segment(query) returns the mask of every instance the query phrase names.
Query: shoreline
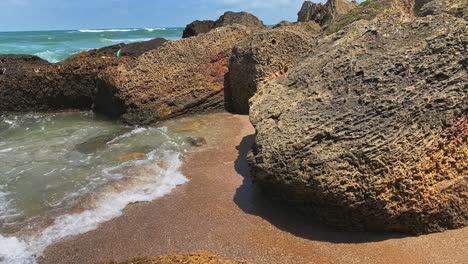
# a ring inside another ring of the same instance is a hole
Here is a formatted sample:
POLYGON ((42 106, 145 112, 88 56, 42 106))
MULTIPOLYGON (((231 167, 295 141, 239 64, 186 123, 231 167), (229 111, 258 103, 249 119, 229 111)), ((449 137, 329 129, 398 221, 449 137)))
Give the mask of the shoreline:
POLYGON ((122 216, 100 225, 97 230, 69 238, 47 248, 39 263, 94 263, 113 260, 123 261, 138 257, 198 251, 208 251, 225 258, 251 261, 255 263, 454 263, 461 263, 468 258, 468 250, 465 246, 468 228, 417 237, 405 237, 365 233, 354 233, 331 230, 317 224, 308 224, 297 214, 273 204, 263 197, 250 183, 248 176, 248 168, 245 157, 253 141, 253 130, 247 116, 235 116, 228 114, 218 114, 213 120, 213 129, 207 139, 208 144, 186 155, 183 166, 183 174, 191 181, 173 190, 170 194, 151 202, 134 204, 126 208, 122 216))

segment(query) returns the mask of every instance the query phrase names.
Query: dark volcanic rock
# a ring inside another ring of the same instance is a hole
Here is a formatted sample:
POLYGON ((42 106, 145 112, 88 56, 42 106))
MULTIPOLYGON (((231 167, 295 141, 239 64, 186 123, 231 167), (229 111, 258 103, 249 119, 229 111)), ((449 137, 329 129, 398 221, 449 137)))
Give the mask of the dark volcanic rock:
POLYGON ((208 20, 204 21, 201 21, 197 20, 187 25, 183 32, 183 38, 186 38, 195 36, 206 33, 210 31, 214 28, 215 25, 215 21, 208 20))
POLYGON ((256 33, 246 39, 235 46, 230 60, 229 71, 225 78, 225 107, 228 111, 240 114, 249 114, 249 100, 257 90, 259 84, 266 81, 279 77, 288 71, 288 67, 313 49, 316 43, 316 37, 321 29, 319 25, 314 22, 304 22, 281 27, 256 33))
POLYGON ((169 40, 161 38, 156 38, 148 41, 138 42, 127 44, 123 43, 105 47, 98 49, 94 49, 89 51, 85 51, 71 56, 69 60, 77 59, 82 58, 89 58, 116 57, 117 50, 121 49, 121 56, 137 57, 148 51, 156 49, 160 47, 169 40))
POLYGON ((213 30, 206 34, 167 43, 159 49, 148 52, 139 57, 134 64, 122 64, 107 70, 98 86, 98 92, 95 102, 95 110, 101 113, 114 116, 122 114, 122 119, 126 122, 132 124, 146 124, 183 114, 204 112, 223 109, 224 76, 227 71, 227 65, 233 46, 250 34, 250 30, 243 26, 231 26, 213 30), (121 110, 116 112, 115 108, 121 110))
POLYGON ((344 0, 329 0, 324 4, 318 3, 314 3, 310 1, 305 1, 301 9, 298 14, 298 22, 302 22, 313 21, 321 25, 324 25, 331 20, 337 15, 344 15, 348 13, 352 10, 357 7, 357 3, 344 0))
POLYGON ((285 200, 320 218, 330 225, 347 228, 387 230, 420 234, 468 226, 468 65, 467 61, 468 21, 447 15, 430 16, 402 22, 399 17, 382 15, 371 21, 359 21, 337 33, 322 39, 306 59, 300 61, 284 76, 260 86, 258 92, 252 99, 250 118, 257 131, 256 141, 249 159, 252 181, 274 197, 285 200))

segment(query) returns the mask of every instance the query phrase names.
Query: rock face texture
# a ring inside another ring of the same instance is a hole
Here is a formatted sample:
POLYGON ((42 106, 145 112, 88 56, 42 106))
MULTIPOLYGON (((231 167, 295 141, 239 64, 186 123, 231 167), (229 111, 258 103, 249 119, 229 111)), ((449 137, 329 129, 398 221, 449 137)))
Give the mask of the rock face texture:
POLYGON ((183 34, 183 38, 186 38, 196 36, 200 34, 206 33, 216 28, 224 27, 232 25, 242 25, 254 31, 263 30, 267 28, 258 18, 251 14, 246 12, 234 12, 228 11, 221 16, 218 20, 214 21, 206 20, 208 21, 195 21, 185 27, 183 34))
POLYGON ((298 14, 298 22, 302 22, 313 21, 321 25, 324 25, 331 20, 337 15, 345 15, 353 9, 357 7, 357 3, 344 0, 329 0, 324 4, 318 3, 314 3, 310 1, 305 1, 301 9, 298 14))
POLYGON ((165 255, 157 257, 152 257, 136 258, 132 260, 123 262, 116 262, 112 261, 103 263, 104 264, 173 264, 177 263, 192 264, 248 264, 251 262, 243 261, 239 261, 222 259, 210 253, 206 252, 196 252, 188 254, 179 254, 165 255))
POLYGON ((183 32, 183 38, 186 38, 195 36, 206 33, 210 31, 214 28, 215 24, 215 21, 208 20, 202 21, 197 20, 187 25, 183 32))
POLYGON ((273 196, 297 205, 331 225, 344 228, 385 230, 421 234, 468 226, 468 62, 467 58, 468 24, 466 20, 443 14, 402 22, 396 17, 382 15, 371 21, 359 21, 337 33, 321 39, 307 58, 298 63, 284 76, 260 86, 252 101, 250 118, 257 131, 256 141, 249 159, 252 181, 273 196))
POLYGON ((251 31, 243 26, 231 26, 216 29, 205 34, 168 43, 158 49, 144 54, 132 64, 122 64, 117 67, 110 68, 103 73, 102 80, 98 85, 98 92, 95 102, 95 110, 110 116, 122 116, 123 121, 132 124, 147 124, 171 117, 189 113, 198 113, 223 109, 224 74, 228 71, 227 65, 233 46, 249 35, 251 31))
POLYGON ((440 14, 445 13, 449 14, 466 19, 468 19, 468 1, 464 0, 416 0, 414 6, 414 12, 419 16, 423 16, 440 14))
POLYGON ((320 26, 314 22, 306 22, 277 27, 278 28, 271 30, 267 30, 256 33, 236 45, 231 56, 229 66, 229 71, 225 78, 225 109, 231 112, 241 114, 249 114, 249 99, 256 93, 259 83, 279 77, 288 71, 288 68, 305 54, 312 50, 316 42, 315 38, 320 32, 320 26))

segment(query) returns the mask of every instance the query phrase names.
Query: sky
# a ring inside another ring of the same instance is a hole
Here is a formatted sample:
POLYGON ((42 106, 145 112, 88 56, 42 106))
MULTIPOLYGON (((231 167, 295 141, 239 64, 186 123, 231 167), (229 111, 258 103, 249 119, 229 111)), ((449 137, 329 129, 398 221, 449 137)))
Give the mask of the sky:
POLYGON ((147 27, 182 27, 194 20, 216 19, 226 11, 247 11, 259 17, 266 24, 271 25, 283 20, 296 21, 298 12, 304 0, 0 0, 0 31, 52 30, 65 29, 97 29, 147 27))

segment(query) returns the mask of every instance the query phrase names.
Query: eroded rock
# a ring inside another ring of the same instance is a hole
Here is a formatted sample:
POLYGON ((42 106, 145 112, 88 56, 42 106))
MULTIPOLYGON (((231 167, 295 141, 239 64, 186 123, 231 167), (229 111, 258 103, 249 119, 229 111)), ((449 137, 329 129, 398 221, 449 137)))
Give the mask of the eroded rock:
POLYGON ((223 109, 224 76, 228 69, 227 65, 233 46, 252 32, 246 27, 237 25, 213 30, 208 33, 194 37, 171 42, 156 50, 144 54, 136 60, 134 64, 122 64, 117 67, 109 68, 103 75, 102 82, 98 86, 98 93, 96 97, 95 106, 96 111, 109 115, 119 114, 125 122, 132 124, 146 124, 184 114, 208 112, 223 109), (122 110, 116 113, 115 109, 122 110))
POLYGON ((210 31, 214 28, 215 24, 215 21, 209 20, 202 21, 198 20, 187 25, 183 32, 183 38, 186 38, 195 36, 206 33, 210 31))
POLYGON ((256 33, 236 45, 230 60, 229 71, 225 79, 225 108, 231 112, 241 114, 249 114, 249 100, 257 90, 259 84, 266 81, 274 79, 286 73, 289 67, 304 55, 311 51, 316 43, 316 38, 320 31, 320 26, 314 22, 299 23, 286 25, 277 28, 256 33))
POLYGON ((324 25, 338 15, 344 15, 348 13, 352 10, 357 7, 357 3, 346 0, 329 0, 324 4, 318 3, 314 3, 310 1, 304 1, 303 5, 301 9, 298 14, 298 22, 302 22, 313 21, 321 25, 324 25))
POLYGON ((420 234, 468 226, 468 83, 466 49, 468 42, 467 21, 447 15, 430 16, 403 22, 397 17, 383 15, 369 22, 358 21, 337 33, 321 39, 309 56, 297 64, 282 77, 260 86, 252 101, 250 118, 257 131, 256 141, 249 159, 252 181, 271 195, 294 204, 331 225, 343 228, 387 230, 420 234))

